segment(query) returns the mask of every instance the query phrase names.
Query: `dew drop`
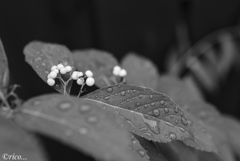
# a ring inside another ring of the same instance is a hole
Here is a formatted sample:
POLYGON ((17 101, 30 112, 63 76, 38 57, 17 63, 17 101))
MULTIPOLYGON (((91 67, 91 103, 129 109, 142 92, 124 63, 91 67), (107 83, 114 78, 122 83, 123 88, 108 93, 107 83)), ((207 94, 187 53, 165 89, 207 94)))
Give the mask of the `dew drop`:
POLYGON ((37 100, 32 103, 34 104, 32 105, 37 106, 41 104, 41 101, 39 100, 37 100))
POLYGON ((115 96, 118 96, 118 93, 116 93, 115 96))
POLYGON ((158 134, 159 134, 159 127, 157 121, 148 119, 148 118, 143 117, 142 116, 143 120, 147 126, 153 133, 158 134))
POLYGON ((155 116, 159 116, 160 115, 160 111, 158 109, 154 109, 153 112, 153 113, 155 116))
POLYGON ((153 97, 153 95, 150 95, 149 98, 152 99, 153 97))
POLYGON ((144 132, 149 130, 145 127, 144 127, 139 130, 144 132))
POLYGON ((79 129, 79 133, 83 135, 85 135, 89 132, 88 131, 87 129, 82 127, 82 128, 79 129))
POLYGON ((137 101, 136 106, 140 106, 141 105, 139 101, 138 103, 137 101))
POLYGON ((135 100, 134 96, 132 99, 133 100, 135 100))
POLYGON ((166 133, 165 138, 168 138, 170 136, 167 134, 166 133))
POLYGON ((175 140, 177 138, 176 134, 172 133, 169 135, 170 139, 175 140))
POLYGON ((133 93, 137 92, 135 91, 137 90, 133 90, 133 93))
POLYGON ((132 139, 132 144, 137 144, 137 140, 136 139, 132 139))
POLYGON ((192 121, 188 120, 187 121, 189 126, 193 125, 192 124, 192 121))
POLYGON ((185 129, 184 129, 180 127, 179 126, 180 131, 185 132, 185 129))
POLYGON ((163 105, 165 103, 164 100, 161 100, 160 103, 161 104, 163 105))
POLYGON ((180 122, 177 120, 175 120, 175 123, 178 124, 180 122))
POLYGON ((144 108, 148 108, 148 105, 146 104, 145 103, 144 108))
POLYGON ((125 100, 128 102, 131 100, 129 99, 125 100))
POLYGON ((112 88, 107 88, 107 90, 110 94, 113 90, 112 88))
POLYGON ((59 106, 60 109, 65 111, 66 110, 70 109, 72 106, 72 104, 68 102, 63 102, 65 103, 61 103, 59 106))
POLYGON ((165 113, 168 113, 169 111, 169 109, 168 108, 164 108, 165 113))
POLYGON ((174 111, 176 112, 174 113, 178 113, 179 112, 179 108, 177 106, 174 111))
POLYGON ((140 100, 141 99, 143 95, 139 95, 140 100))
POLYGON ((175 116, 171 115, 170 114, 170 118, 173 118, 175 116))
POLYGON ((127 90, 128 95, 130 92, 130 90, 127 90))
POLYGON ((99 122, 99 121, 98 117, 93 115, 94 116, 90 116, 87 118, 87 122, 95 124, 95 123, 99 122))
POLYGON ((188 121, 183 117, 182 116, 181 121, 184 125, 188 125, 188 121))
POLYGON ((84 113, 90 111, 90 106, 86 105, 83 105, 79 107, 80 112, 84 113))
POLYGON ((126 92, 125 91, 121 91, 121 95, 124 96, 126 95, 126 92))
POLYGON ((138 150, 139 155, 142 157, 144 157, 146 155, 145 151, 141 150, 138 150))
POLYGON ((152 138, 153 137, 152 134, 148 133, 144 133, 144 135, 146 135, 148 137, 152 138))
POLYGON ((109 100, 111 98, 109 97, 104 97, 104 100, 109 100))
POLYGON ((155 103, 151 103, 151 106, 155 106, 155 103))
POLYGON ((165 124, 169 126, 174 127, 174 125, 169 122, 165 122, 165 124))

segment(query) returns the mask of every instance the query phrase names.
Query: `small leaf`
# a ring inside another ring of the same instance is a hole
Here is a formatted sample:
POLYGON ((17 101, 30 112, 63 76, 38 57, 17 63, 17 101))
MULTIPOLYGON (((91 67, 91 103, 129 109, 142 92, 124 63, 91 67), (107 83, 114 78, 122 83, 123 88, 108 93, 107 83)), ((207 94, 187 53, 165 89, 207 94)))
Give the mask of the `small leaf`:
POLYGON ((5 51, 4 52, 4 48, 1 39, 0 41, 0 93, 1 91, 3 95, 6 95, 7 91, 7 89, 9 82, 9 75, 8 62, 5 51))
POLYGON ((105 87, 111 85, 116 84, 116 81, 113 79, 117 79, 113 76, 113 67, 117 65, 118 65, 118 63, 116 59, 109 53, 102 51, 92 49, 88 50, 81 50, 73 52, 73 58, 75 67, 80 71, 86 72, 84 71, 89 70, 93 71, 93 76, 96 81, 95 80, 96 83, 95 84, 99 87, 105 87))
POLYGON ((15 115, 16 122, 25 128, 55 137, 64 142, 75 147, 84 152, 91 155, 97 159, 104 160, 141 161, 140 160, 144 161, 149 160, 149 158, 145 151, 137 141, 133 141, 134 137, 128 133, 124 132, 116 121, 115 115, 110 111, 106 110, 106 106, 93 101, 80 99, 58 95, 44 95, 30 100, 25 103, 20 110, 20 112, 15 115))
POLYGON ((71 53, 66 47, 61 45, 55 44, 45 43, 38 41, 33 41, 26 45, 24 49, 25 59, 45 82, 47 81, 47 76, 51 70, 52 65, 57 65, 61 63, 66 66, 66 65, 73 66, 72 54, 71 53))
POLYGON ((144 88, 123 83, 125 84, 118 84, 120 85, 111 86, 97 90, 87 95, 82 98, 95 100, 113 106, 122 119, 130 125, 126 127, 127 130, 132 132, 147 139, 159 142, 169 142, 173 140, 179 140, 184 141, 185 144, 198 149, 208 151, 212 151, 216 152, 217 150, 215 146, 211 140, 211 136, 206 132, 202 133, 201 127, 205 126, 203 122, 192 116, 188 113, 179 108, 179 106, 175 103, 167 96, 165 94, 159 93, 148 88, 144 88), (186 118, 184 113, 187 113, 186 118))
POLYGON ((1 126, 0 135, 0 147, 1 157, 2 159, 2 155, 6 153, 6 154, 13 155, 13 154, 17 155, 21 155, 22 158, 25 158, 30 161, 32 160, 37 161, 46 161, 45 156, 42 150, 40 145, 37 141, 30 133, 26 133, 24 130, 17 126, 12 122, 1 117, 0 118, 0 128, 1 126))
POLYGON ((158 78, 159 78, 159 74, 155 65, 149 60, 145 58, 139 56, 133 53, 129 53, 123 58, 122 63, 121 62, 123 68, 127 70, 127 75, 126 77, 127 83, 141 86, 150 88, 155 89, 157 88, 158 78))

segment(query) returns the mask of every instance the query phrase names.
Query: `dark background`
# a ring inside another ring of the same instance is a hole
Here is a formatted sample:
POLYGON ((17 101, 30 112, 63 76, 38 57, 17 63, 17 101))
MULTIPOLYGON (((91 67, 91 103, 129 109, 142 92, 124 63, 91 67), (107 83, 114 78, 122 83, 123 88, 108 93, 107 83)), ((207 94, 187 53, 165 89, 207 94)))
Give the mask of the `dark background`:
MULTIPOLYGON (((16 83, 22 86, 18 93, 22 99, 27 99, 44 93, 55 92, 44 83, 24 60, 23 49, 26 44, 33 40, 63 44, 72 50, 77 49, 95 48, 107 51, 115 55, 119 60, 129 51, 134 51, 152 60, 157 66, 160 71, 164 71, 163 66, 166 54, 169 49, 176 41, 176 26, 180 20, 184 20, 189 29, 191 44, 193 44, 202 37, 218 29, 239 24, 240 14, 240 0, 154 0, 150 1, 144 0, 62 0, 0 0, 0 35, 8 57, 12 83, 16 83)), ((226 87, 222 94, 211 100, 221 111, 240 117, 240 101, 239 103, 240 87, 236 85, 238 84, 239 76, 232 81, 231 88, 226 87), (229 91, 235 89, 233 93, 229 91), (229 103, 232 108, 228 107, 229 103)), ((54 141, 45 139, 48 143, 45 147, 49 146, 49 153, 59 154, 52 159, 59 160, 64 158, 64 153, 74 156, 79 154, 72 149, 65 148, 54 141), (56 145, 63 148, 55 149, 56 145)))
MULTIPOLYGON (((18 91, 22 99, 26 99, 41 94, 49 92, 55 92, 44 83, 24 60, 23 49, 26 44, 33 40, 63 44, 72 50, 77 49, 95 48, 107 51, 115 55, 119 60, 129 51, 134 51, 152 60, 158 67, 160 71, 164 71, 163 66, 166 54, 170 47, 176 44, 176 27, 180 21, 184 21, 188 27, 189 37, 192 45, 201 38, 214 31, 222 28, 237 25, 240 18, 240 1, 238 0, 171 0, 164 0, 160 1, 156 0, 151 1, 141 0, 97 0, 26 0, 22 1, 16 0, 0 0, 0 35, 8 57, 12 83, 20 84, 23 87, 18 91)), ((231 100, 231 103, 240 109, 239 96, 240 93, 235 91, 231 96, 223 94, 221 98, 215 98, 211 101, 223 111, 239 117, 240 111, 235 108, 226 110, 218 100, 228 97, 234 97, 235 102, 231 100)), ((238 84, 238 80, 234 79, 232 84, 238 84)), ((225 94, 230 92, 228 89, 225 94)))

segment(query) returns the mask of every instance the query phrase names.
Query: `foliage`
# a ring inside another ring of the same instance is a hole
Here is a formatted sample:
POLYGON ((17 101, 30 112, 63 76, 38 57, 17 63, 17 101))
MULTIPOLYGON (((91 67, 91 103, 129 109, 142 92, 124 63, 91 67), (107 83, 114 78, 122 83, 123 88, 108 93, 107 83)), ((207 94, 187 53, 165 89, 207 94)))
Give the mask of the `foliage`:
MULTIPOLYGON (((6 152, 19 152, 30 160, 46 160, 43 150, 39 144, 34 134, 39 133, 54 138, 87 154, 98 160, 147 161, 189 161, 209 160, 224 161, 235 161, 234 155, 240 155, 238 150, 240 146, 240 124, 236 121, 219 113, 214 106, 206 103, 200 92, 191 85, 186 79, 182 80, 172 75, 159 75, 155 65, 149 60, 131 53, 125 56, 120 64, 110 53, 96 50, 71 51, 62 45, 52 44, 34 41, 30 43, 24 48, 24 52, 26 60, 41 78, 46 82, 52 67, 61 63, 66 66, 70 66, 75 70, 83 71, 91 70, 95 79, 95 90, 84 95, 78 98, 71 94, 72 82, 72 71, 66 74, 58 73, 63 81, 57 82, 52 87, 62 94, 48 94, 32 98, 13 109, 7 98, 9 94, 14 95, 14 90, 9 92, 8 87, 9 76, 7 59, 1 43, 0 48, 1 59, 0 81, 1 111, 0 124, 4 131, 0 131, 1 139, 0 150, 6 152), (121 65, 128 73, 126 77, 117 76, 112 72, 115 65, 121 65)), ((20 99, 16 96, 15 101, 20 99)))

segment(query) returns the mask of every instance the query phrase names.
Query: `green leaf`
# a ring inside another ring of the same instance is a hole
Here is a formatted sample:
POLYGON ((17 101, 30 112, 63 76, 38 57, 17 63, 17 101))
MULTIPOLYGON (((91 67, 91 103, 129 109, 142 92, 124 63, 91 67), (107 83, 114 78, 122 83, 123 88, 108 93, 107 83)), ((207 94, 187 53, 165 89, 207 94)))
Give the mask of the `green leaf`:
POLYGON ((0 152, 1 158, 4 153, 11 155, 15 154, 16 155, 21 155, 22 158, 25 158, 30 161, 32 160, 37 161, 46 161, 45 156, 42 150, 40 145, 37 141, 35 137, 29 133, 26 132, 18 126, 17 126, 12 122, 8 120, 1 117, 0 118, 0 129, 1 127, 0 134, 0 152))
POLYGON ((102 102, 108 105, 112 105, 122 119, 123 121, 127 123, 126 129, 130 132, 132 132, 147 139, 157 142, 169 142, 173 140, 182 140, 185 144, 200 150, 208 151, 212 151, 216 152, 217 150, 215 146, 211 140, 211 136, 205 131, 204 133, 201 129, 206 125, 201 121, 194 117, 187 112, 180 109, 178 105, 174 102, 167 96, 165 94, 159 93, 148 88, 144 88, 123 83, 125 84, 118 84, 120 85, 111 86, 97 90, 87 95, 82 98, 95 100, 99 102, 102 102))
MULTIPOLYGON (((60 63, 61 63, 66 66, 66 65, 73 66, 72 54, 71 53, 67 47, 61 45, 48 43, 44 43, 39 41, 33 41, 26 45, 24 49, 25 59, 27 63, 29 63, 39 76, 46 82, 48 78, 47 77, 51 70, 51 67, 60 63)), ((52 87, 54 88, 61 93, 64 93, 64 90, 61 84, 56 84, 56 85, 52 87)))
POLYGON ((7 93, 7 89, 9 82, 9 75, 8 62, 5 51, 4 52, 4 48, 1 39, 0 41, 0 92, 2 92, 2 95, 6 95, 7 93))
POLYGON ((105 87, 107 86, 116 84, 116 78, 113 74, 113 67, 117 65, 118 65, 118 63, 116 59, 109 53, 103 51, 91 49, 87 50, 83 50, 75 51, 73 53, 73 58, 75 67, 80 71, 85 72, 86 70, 90 70, 93 72, 94 76, 93 76, 96 81, 95 80, 96 83, 95 84, 99 87, 105 87))
POLYGON ((127 81, 127 83, 141 86, 150 88, 155 89, 157 88, 158 78, 159 78, 159 74, 155 65, 149 60, 143 57, 141 57, 133 53, 128 53, 123 59, 121 64, 122 66, 122 68, 126 69, 127 73, 126 79, 127 81))
POLYGON ((138 161, 143 160, 141 161, 149 160, 149 158, 145 151, 134 137, 121 129, 120 125, 116 122, 116 118, 115 114, 108 110, 106 106, 93 101, 80 99, 58 95, 46 95, 34 98, 26 102, 15 116, 16 122, 25 128, 55 137, 68 144, 73 146, 86 153, 91 155, 97 159, 104 160, 109 160, 138 161))

